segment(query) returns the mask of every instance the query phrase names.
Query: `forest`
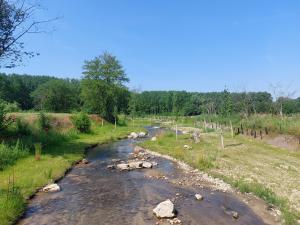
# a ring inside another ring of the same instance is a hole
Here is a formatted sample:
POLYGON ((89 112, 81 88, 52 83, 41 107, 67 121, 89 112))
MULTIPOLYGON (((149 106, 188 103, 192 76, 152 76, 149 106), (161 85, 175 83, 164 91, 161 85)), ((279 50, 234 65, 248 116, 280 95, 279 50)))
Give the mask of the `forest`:
POLYGON ((71 112, 83 110, 89 113, 95 113, 111 120, 114 113, 121 114, 129 114, 133 116, 156 115, 168 115, 187 116, 205 114, 216 114, 225 116, 229 114, 239 114, 248 115, 256 113, 266 113, 279 114, 281 106, 283 114, 292 114, 300 112, 300 98, 294 99, 281 97, 274 101, 271 94, 267 92, 230 92, 227 90, 220 92, 211 92, 205 93, 181 91, 148 91, 138 92, 130 91, 124 84, 122 80, 116 80, 108 81, 103 77, 97 76, 95 71, 90 71, 87 67, 82 79, 65 79, 49 76, 24 75, 0 73, 0 97, 2 101, 6 106, 7 111, 16 111, 39 110, 47 112, 71 112), (93 99, 92 96, 99 96, 93 99))

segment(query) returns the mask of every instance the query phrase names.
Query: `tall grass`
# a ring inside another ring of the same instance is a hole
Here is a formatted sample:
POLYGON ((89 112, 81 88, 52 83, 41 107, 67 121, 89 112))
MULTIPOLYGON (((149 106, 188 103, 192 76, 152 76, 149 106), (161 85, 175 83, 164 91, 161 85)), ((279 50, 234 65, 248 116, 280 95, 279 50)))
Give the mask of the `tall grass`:
POLYGON ((7 167, 14 164, 18 159, 28 156, 29 152, 29 150, 21 145, 19 139, 14 146, 10 146, 6 144, 3 141, 0 145, 0 171, 4 170, 7 167))

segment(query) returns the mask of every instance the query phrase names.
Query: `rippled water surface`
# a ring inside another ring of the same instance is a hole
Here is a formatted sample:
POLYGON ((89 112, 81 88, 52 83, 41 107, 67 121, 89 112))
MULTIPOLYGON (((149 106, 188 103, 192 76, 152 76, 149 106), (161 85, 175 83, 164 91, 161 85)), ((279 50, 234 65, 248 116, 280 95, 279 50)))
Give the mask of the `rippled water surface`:
POLYGON ((138 225, 149 224, 154 224, 158 221, 153 215, 152 210, 158 203, 167 199, 171 199, 174 203, 178 213, 177 217, 185 224, 217 225, 226 224, 237 224, 248 225, 264 224, 262 220, 249 208, 242 202, 236 199, 233 195, 217 192, 213 192, 207 189, 197 189, 190 187, 184 187, 173 184, 167 180, 150 178, 144 175, 155 174, 160 174, 171 179, 183 176, 182 172, 176 167, 174 163, 164 159, 154 159, 158 162, 158 166, 152 169, 145 169, 126 172, 122 172, 114 170, 107 170, 106 166, 111 163, 110 160, 116 158, 126 160, 129 152, 132 152, 135 142, 131 140, 123 140, 110 144, 102 145, 90 150, 87 157, 91 163, 85 166, 79 165, 74 167, 59 183, 63 191, 56 193, 39 193, 30 201, 26 212, 23 219, 20 220, 18 224, 55 224, 60 225, 64 224, 97 225, 108 224, 119 225, 134 224, 138 225), (225 212, 224 208, 229 208, 239 213, 239 219, 234 219, 225 212), (195 200, 194 196, 195 192, 204 195, 204 200, 200 202, 195 200), (176 193, 181 193, 177 197, 176 193))

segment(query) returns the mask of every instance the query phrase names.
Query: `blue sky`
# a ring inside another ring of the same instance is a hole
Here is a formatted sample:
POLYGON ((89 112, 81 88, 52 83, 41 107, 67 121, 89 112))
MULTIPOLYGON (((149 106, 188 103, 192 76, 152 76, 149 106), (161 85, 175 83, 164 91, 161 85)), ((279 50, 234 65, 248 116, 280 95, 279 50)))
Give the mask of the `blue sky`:
POLYGON ((294 97, 300 96, 300 1, 253 0, 249 1, 231 0, 180 1, 176 0, 84 0, 43 0, 42 4, 47 10, 43 11, 41 16, 46 18, 60 16, 59 20, 54 23, 56 31, 52 33, 28 36, 24 39, 28 49, 35 50, 41 54, 37 57, 26 61, 24 66, 3 71, 9 73, 22 73, 52 75, 60 77, 81 78, 83 61, 98 55, 107 50, 118 57, 124 66, 131 81, 129 86, 145 90, 163 90, 218 91, 227 87, 232 91, 249 91, 270 90, 270 84, 282 83, 283 88, 298 91, 294 97))

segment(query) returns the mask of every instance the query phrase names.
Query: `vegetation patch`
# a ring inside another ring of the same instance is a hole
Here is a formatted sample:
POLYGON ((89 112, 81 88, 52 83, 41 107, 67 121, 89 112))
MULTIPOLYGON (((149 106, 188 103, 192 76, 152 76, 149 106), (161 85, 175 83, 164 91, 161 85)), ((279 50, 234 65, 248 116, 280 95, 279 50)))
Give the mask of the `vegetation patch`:
POLYGON ((300 200, 293 192, 298 189, 300 178, 299 174, 300 168, 300 152, 287 152, 287 150, 271 146, 259 141, 242 136, 236 136, 232 138, 229 132, 224 133, 224 137, 225 149, 221 148, 220 133, 213 132, 200 134, 200 143, 197 144, 192 141, 191 135, 187 134, 182 135, 178 135, 177 141, 175 135, 167 132, 158 136, 156 141, 147 141, 140 144, 144 147, 160 153, 169 155, 173 157, 184 161, 195 168, 203 170, 216 177, 222 178, 226 182, 237 188, 242 192, 253 193, 267 202, 276 206, 282 211, 285 224, 295 224, 300 215, 298 210, 300 205, 300 200), (189 145, 192 149, 184 149, 183 145, 189 145), (275 174, 281 174, 277 177, 275 174))

